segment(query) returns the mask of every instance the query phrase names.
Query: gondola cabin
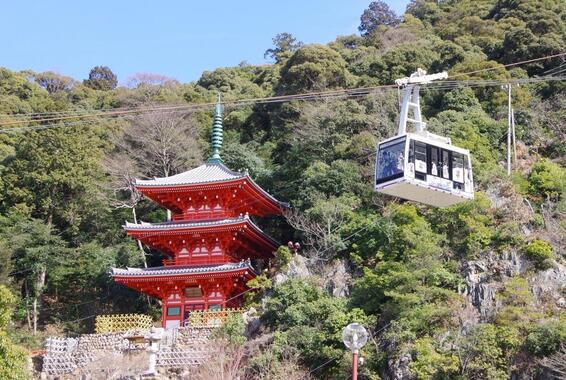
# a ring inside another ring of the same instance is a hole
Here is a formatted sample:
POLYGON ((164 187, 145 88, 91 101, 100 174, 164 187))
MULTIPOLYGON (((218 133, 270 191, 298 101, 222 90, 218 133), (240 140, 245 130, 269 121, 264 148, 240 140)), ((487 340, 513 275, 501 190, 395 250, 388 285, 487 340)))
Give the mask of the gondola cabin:
POLYGON ((375 189, 379 192, 437 207, 445 207, 469 200, 474 198, 473 175, 469 151, 452 145, 450 138, 436 135, 426 131, 426 124, 422 120, 419 91, 420 85, 447 78, 449 74, 445 72, 427 75, 425 70, 419 69, 409 77, 396 80, 397 85, 403 88, 403 98, 401 106, 398 131, 397 136, 385 140, 379 143, 377 148, 375 174, 375 189), (408 132, 408 123, 415 125, 415 133, 408 132))
POLYGON ((406 199, 438 207, 445 207, 474 198, 473 181, 472 171, 469 151, 452 145, 449 138, 438 136, 425 132, 427 134, 408 133, 385 140, 378 145, 376 164, 375 189, 379 192, 406 199))

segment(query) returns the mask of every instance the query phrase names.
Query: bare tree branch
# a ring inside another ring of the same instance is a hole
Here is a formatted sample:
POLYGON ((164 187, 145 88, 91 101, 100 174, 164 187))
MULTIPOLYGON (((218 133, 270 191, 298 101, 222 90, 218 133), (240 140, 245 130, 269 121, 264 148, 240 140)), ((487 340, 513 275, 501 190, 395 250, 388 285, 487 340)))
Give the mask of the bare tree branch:
POLYGON ((307 249, 303 251, 312 266, 319 267, 321 263, 330 259, 339 251, 344 248, 344 243, 341 238, 339 232, 346 222, 343 208, 329 206, 315 218, 298 210, 292 209, 285 211, 284 215, 288 223, 296 230, 301 232, 304 239, 303 244, 307 249))

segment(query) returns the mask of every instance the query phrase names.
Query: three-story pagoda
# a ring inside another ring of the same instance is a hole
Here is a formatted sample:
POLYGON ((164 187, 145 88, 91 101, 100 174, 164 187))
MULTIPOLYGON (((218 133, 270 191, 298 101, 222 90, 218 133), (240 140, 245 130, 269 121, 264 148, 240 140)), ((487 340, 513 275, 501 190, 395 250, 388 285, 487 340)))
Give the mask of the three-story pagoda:
POLYGON ((128 235, 148 246, 164 253, 166 257, 161 267, 117 269, 112 267, 111 275, 116 281, 136 290, 162 300, 162 325, 168 329, 180 326, 190 319, 190 313, 194 311, 211 310, 216 311, 239 306, 243 298, 240 294, 247 290, 246 283, 257 275, 249 259, 270 259, 279 244, 266 234, 250 219, 250 215, 263 216, 280 213, 285 204, 278 201, 256 184, 247 173, 234 172, 224 165, 220 156, 222 145, 222 108, 219 102, 215 110, 212 138, 212 155, 204 165, 176 175, 148 180, 136 180, 135 187, 148 198, 171 211, 171 220, 163 223, 126 223, 124 227, 128 235))

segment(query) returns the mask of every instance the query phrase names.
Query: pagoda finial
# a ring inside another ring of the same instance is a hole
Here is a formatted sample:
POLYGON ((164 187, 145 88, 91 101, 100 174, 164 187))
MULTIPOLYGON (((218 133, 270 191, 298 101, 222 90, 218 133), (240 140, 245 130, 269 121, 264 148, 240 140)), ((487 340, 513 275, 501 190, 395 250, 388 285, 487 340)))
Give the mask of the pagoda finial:
POLYGON ((222 94, 218 93, 217 102, 215 108, 214 120, 213 125, 211 139, 212 154, 208 160, 208 163, 221 163, 223 162, 220 156, 220 152, 222 148, 223 137, 222 114, 223 108, 221 102, 221 95, 222 94))

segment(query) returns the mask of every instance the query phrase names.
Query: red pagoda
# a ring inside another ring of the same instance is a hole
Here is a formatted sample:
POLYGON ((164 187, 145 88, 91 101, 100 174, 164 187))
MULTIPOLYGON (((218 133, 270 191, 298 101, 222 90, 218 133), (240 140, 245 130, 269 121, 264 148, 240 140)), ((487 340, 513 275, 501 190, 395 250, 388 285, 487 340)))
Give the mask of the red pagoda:
POLYGON ((255 183, 247 173, 234 172, 225 166, 220 157, 222 142, 222 107, 218 102, 215 112, 212 136, 212 155, 205 164, 191 170, 173 176, 148 180, 136 180, 135 187, 147 197, 171 211, 171 220, 163 223, 126 223, 124 227, 128 235, 165 254, 162 267, 112 269, 111 276, 118 282, 139 291, 162 300, 162 325, 166 328, 180 327, 190 320, 190 312, 195 311, 216 311, 240 306, 242 294, 247 288, 245 283, 256 276, 250 259, 270 259, 279 244, 267 235, 250 219, 250 215, 261 216, 280 213, 287 205, 275 199, 255 183))

